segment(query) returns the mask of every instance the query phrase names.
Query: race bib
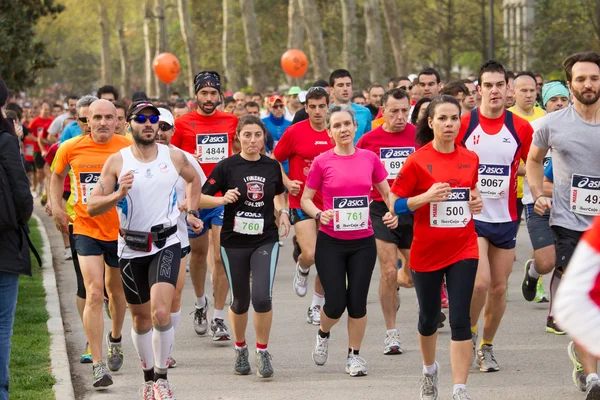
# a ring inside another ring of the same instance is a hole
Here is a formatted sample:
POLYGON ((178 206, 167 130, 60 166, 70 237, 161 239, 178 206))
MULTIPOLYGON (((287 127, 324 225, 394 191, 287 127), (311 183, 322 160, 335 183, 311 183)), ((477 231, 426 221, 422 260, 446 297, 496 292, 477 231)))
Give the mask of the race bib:
POLYGON ((24 153, 25 155, 30 157, 34 156, 34 146, 31 144, 26 144, 25 146, 24 153))
POLYGON ((593 216, 600 215, 600 177, 596 177, 573 174, 572 179, 570 203, 571 211, 579 214, 593 216))
POLYGON ((388 173, 387 179, 395 179, 406 160, 408 156, 415 152, 415 147, 395 147, 391 148, 380 148, 380 159, 388 173))
POLYGON ((217 163, 228 156, 228 135, 224 133, 220 133, 218 134, 197 134, 196 136, 198 161, 201 163, 217 163))
POLYGON ((234 219, 234 224, 233 231, 237 233, 248 235, 259 235, 263 233, 264 225, 264 219, 262 214, 258 213, 250 212, 238 211, 234 219))
POLYGON ((470 199, 470 189, 466 188, 453 188, 447 201, 430 203, 430 227, 449 227, 453 228, 466 226, 472 218, 468 203, 470 199))
POLYGON ((81 200, 82 204, 87 204, 92 191, 96 185, 98 181, 101 174, 100 172, 81 172, 79 175, 79 179, 81 191, 81 200))
POLYGON ((479 181, 477 185, 482 197, 482 198, 495 199, 500 199, 508 196, 510 185, 510 166, 506 165, 480 164, 479 167, 479 181))
POLYGON ((351 231, 367 229, 368 228, 369 208, 369 203, 368 196, 352 196, 350 197, 334 197, 333 199, 334 221, 334 231, 351 231))

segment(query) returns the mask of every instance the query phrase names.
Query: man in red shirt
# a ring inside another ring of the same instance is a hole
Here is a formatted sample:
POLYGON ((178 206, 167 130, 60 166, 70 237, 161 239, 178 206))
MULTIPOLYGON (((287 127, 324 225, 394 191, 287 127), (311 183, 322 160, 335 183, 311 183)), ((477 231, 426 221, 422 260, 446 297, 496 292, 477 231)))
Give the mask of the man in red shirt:
MULTIPOLYGON (((400 215, 397 229, 391 230, 382 222, 382 217, 388 212, 388 208, 378 191, 373 187, 370 196, 370 215, 376 239, 377 253, 381 268, 381 277, 379 289, 379 297, 387 330, 384 342, 384 354, 402 354, 399 332, 396 329, 396 316, 400 303, 398 295, 398 280, 405 287, 412 287, 412 279, 409 272, 409 258, 413 235, 413 215, 400 215), (405 259, 404 267, 398 274, 398 250, 405 259)), ((407 122, 410 109, 409 96, 403 89, 396 88, 387 91, 381 100, 382 110, 385 120, 384 124, 361 137, 356 147, 372 151, 378 156, 388 172, 388 181, 391 185, 398 174, 407 157, 414 152, 418 147, 415 141, 416 128, 407 122)))
MULTIPOLYGON (((195 155, 205 175, 208 177, 218 162, 237 152, 234 140, 238 119, 232 114, 222 112, 217 110, 221 95, 220 78, 219 73, 212 71, 203 71, 195 76, 195 87, 197 103, 197 110, 184 115, 175 120, 175 130, 170 143, 183 150, 195 155)), ((198 335, 204 335, 208 329, 207 313, 208 309, 208 301, 205 295, 205 284, 208 255, 211 241, 213 247, 212 280, 214 291, 214 313, 211 322, 211 329, 214 341, 230 340, 230 336, 224 323, 225 317, 224 308, 229 287, 220 252, 220 235, 223 222, 224 206, 198 211, 205 226, 199 235, 188 229, 191 250, 190 259, 190 274, 196 297, 194 320, 194 329, 198 335), (211 235, 210 242, 207 233, 210 229, 211 235)))
MULTIPOLYGON (((307 91, 305 106, 309 119, 297 123, 289 127, 278 142, 272 156, 281 163, 289 159, 289 172, 287 176, 282 168, 284 184, 289 189, 290 215, 290 220, 295 229, 294 252, 294 258, 296 262, 296 272, 293 284, 297 295, 301 297, 306 296, 310 268, 314 263, 314 258, 318 226, 316 221, 302 211, 300 201, 308 174, 314 158, 333 147, 331 140, 325 128, 325 118, 329 104, 329 95, 323 87, 312 87, 307 91)), ((308 310, 307 322, 316 325, 320 325, 320 311, 324 303, 324 291, 317 275, 315 282, 314 293, 312 303, 308 310)), ((322 208, 322 196, 318 191, 313 200, 318 207, 322 208)))
MULTIPOLYGON (((45 162, 44 157, 47 150, 47 144, 48 130, 53 120, 50 105, 48 102, 44 101, 41 105, 40 110, 40 115, 34 118, 29 125, 29 129, 36 140, 33 144, 34 158, 34 165, 36 169, 37 180, 39 185, 38 188, 38 195, 42 195, 45 191, 44 184, 46 175, 44 169, 45 162)), ((42 204, 45 205, 45 200, 42 204)))

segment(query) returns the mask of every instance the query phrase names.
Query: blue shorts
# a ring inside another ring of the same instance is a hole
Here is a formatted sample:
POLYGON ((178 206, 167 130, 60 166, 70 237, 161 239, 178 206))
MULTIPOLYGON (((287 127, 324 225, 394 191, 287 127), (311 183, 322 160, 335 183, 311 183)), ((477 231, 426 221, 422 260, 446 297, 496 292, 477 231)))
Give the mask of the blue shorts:
POLYGON ((290 208, 289 211, 290 221, 291 225, 295 225, 297 223, 306 220, 312 220, 314 219, 307 214, 300 208, 290 208))
POLYGON ((516 237, 519 225, 518 221, 499 223, 492 223, 475 220, 474 223, 477 236, 485 238, 495 247, 502 249, 514 249, 516 245, 516 237))
POLYGON ((105 263, 111 267, 115 268, 119 268, 118 248, 117 241, 106 241, 100 240, 87 236, 78 234, 74 234, 73 236, 75 244, 75 250, 79 257, 84 256, 94 256, 103 255, 105 263))
POLYGON ((223 226, 224 210, 224 206, 214 207, 216 208, 206 209, 199 209, 199 217, 203 223, 203 230, 199 233, 194 232, 188 224, 188 238, 196 238, 201 236, 205 234, 214 225, 219 226, 223 226))

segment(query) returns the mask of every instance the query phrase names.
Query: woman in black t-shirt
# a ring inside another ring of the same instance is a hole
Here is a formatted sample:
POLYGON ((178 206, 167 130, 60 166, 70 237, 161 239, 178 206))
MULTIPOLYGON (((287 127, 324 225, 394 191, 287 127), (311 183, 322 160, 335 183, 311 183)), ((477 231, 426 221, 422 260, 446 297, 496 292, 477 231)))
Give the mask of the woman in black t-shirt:
POLYGON ((245 337, 250 299, 254 309, 254 323, 256 338, 257 375, 266 378, 273 376, 273 369, 267 347, 272 320, 272 290, 279 248, 279 234, 275 219, 275 213, 279 214, 281 223, 285 228, 285 237, 291 228, 285 204, 283 180, 279 163, 260 153, 264 148, 265 127, 258 117, 251 115, 240 118, 236 133, 236 139, 240 144, 241 152, 219 162, 207 180, 203 188, 204 197, 225 204, 223 225, 221 233, 221 253, 229 282, 233 300, 230 309, 230 318, 234 335, 236 356, 235 373, 245 375, 250 373, 250 365, 248 359, 248 349, 245 337), (224 194, 223 198, 208 198, 220 192, 224 194), (252 290, 250 293, 250 274, 252 274, 252 290))

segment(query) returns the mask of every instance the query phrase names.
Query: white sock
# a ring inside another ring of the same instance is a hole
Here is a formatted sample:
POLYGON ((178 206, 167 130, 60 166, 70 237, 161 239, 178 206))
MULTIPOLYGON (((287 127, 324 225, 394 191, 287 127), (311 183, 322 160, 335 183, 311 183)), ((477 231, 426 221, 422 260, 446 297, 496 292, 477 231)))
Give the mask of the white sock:
POLYGON ((597 373, 590 373, 592 374, 588 374, 586 378, 586 384, 593 380, 597 380, 599 379, 599 375, 598 377, 597 373))
POLYGON ((395 329, 392 329, 386 330, 386 334, 398 333, 397 330, 398 329, 393 328, 395 329))
POLYGON ((225 319, 225 313, 223 309, 219 310, 215 309, 213 315, 213 320, 216 319, 226 320, 225 319))
POLYGON ((170 314, 171 322, 172 325, 174 329, 176 329, 180 321, 181 313, 181 307, 177 312, 173 313, 170 314))
POLYGON ((453 387, 453 394, 455 394, 461 389, 466 389, 466 384, 455 384, 453 387))
POLYGON ((537 279, 541 276, 540 275, 535 269, 535 260, 533 260, 528 270, 528 275, 533 279, 537 279))
POLYGON ((316 292, 313 293, 311 308, 312 307, 319 306, 322 308, 325 302, 324 296, 321 295, 316 292))
POLYGON ((306 274, 308 274, 310 271, 310 267, 305 269, 298 263, 298 267, 301 273, 306 274))
POLYGON ((152 346, 155 357, 155 361, 154 365, 155 369, 166 370, 168 357, 171 355, 172 348, 174 340, 174 330, 172 324, 168 324, 167 326, 161 327, 154 327, 154 332, 152 336, 152 346))
POLYGON ((148 332, 142 333, 137 333, 132 327, 131 332, 132 341, 139 357, 142 365, 142 369, 148 370, 152 368, 154 364, 153 336, 153 331, 151 328, 148 332))
POLYGON ((435 362, 431 365, 427 366, 428 365, 423 365, 423 372, 424 374, 433 375, 437 370, 437 365, 435 362))
POLYGON ((207 299, 205 294, 204 296, 200 297, 197 298, 195 305, 196 308, 205 308, 207 304, 207 299))

